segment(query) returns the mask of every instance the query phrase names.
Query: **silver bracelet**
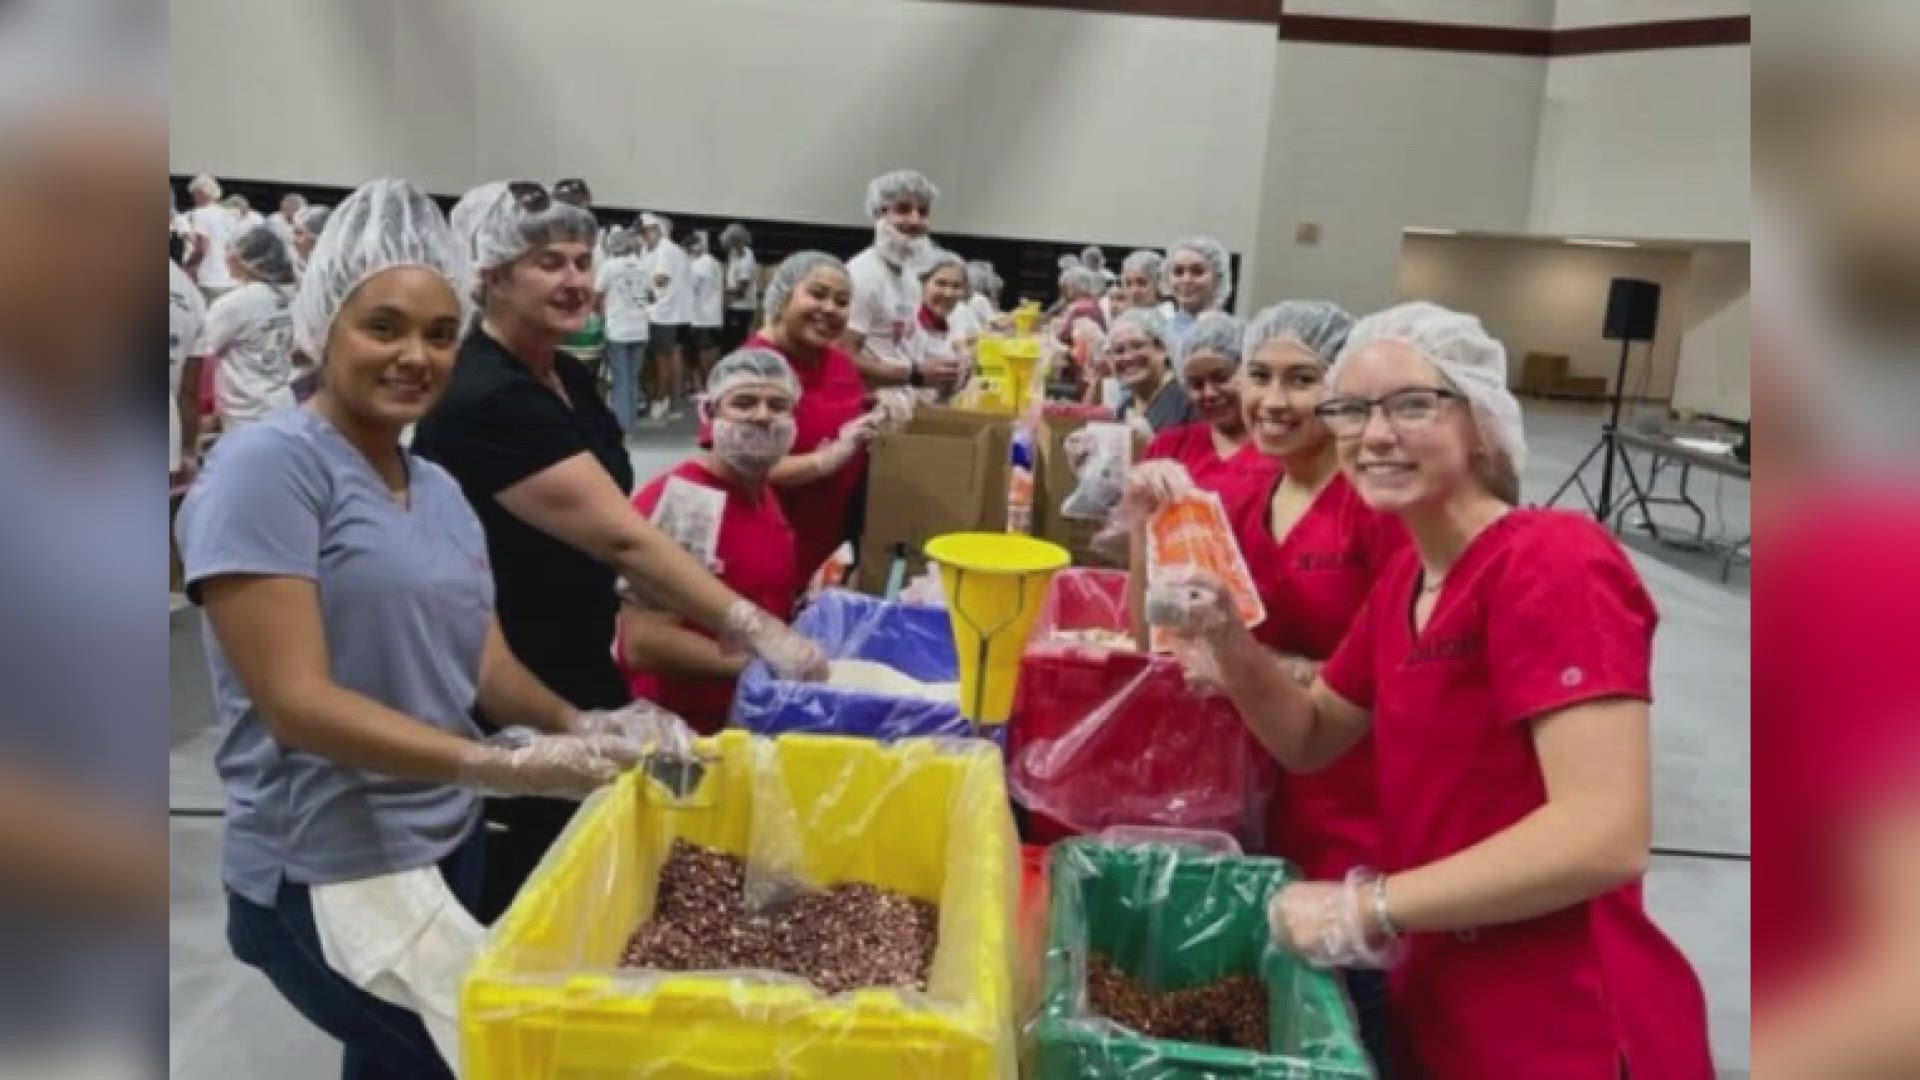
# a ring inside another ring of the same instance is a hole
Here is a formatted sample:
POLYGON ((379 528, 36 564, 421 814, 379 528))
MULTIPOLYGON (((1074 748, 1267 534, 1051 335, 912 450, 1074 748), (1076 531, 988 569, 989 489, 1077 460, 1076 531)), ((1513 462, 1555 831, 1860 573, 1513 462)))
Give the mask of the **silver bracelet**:
POLYGON ((1394 922, 1390 912, 1386 888, 1387 880, 1385 875, 1374 877, 1372 885, 1372 903, 1377 924, 1384 935, 1389 939, 1401 937, 1401 932, 1394 922))

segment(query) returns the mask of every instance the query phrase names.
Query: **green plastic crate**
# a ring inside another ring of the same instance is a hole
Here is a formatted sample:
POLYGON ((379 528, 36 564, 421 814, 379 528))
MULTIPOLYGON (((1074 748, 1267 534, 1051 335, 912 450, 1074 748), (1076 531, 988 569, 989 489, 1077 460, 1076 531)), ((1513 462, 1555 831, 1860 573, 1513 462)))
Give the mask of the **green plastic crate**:
POLYGON ((1220 855, 1166 844, 1112 845, 1087 837, 1055 845, 1050 866, 1051 902, 1041 1010, 1029 1031, 1034 1076, 1042 1080, 1226 1080, 1373 1080, 1375 1073, 1361 1043, 1351 1006, 1339 978, 1268 946, 1267 901, 1275 890, 1296 878, 1295 869, 1282 859, 1220 855), (1257 972, 1269 988, 1271 1041, 1267 1054, 1144 1037, 1088 1012, 1083 976, 1087 951, 1103 951, 1128 973, 1158 990, 1180 989, 1235 973, 1257 972))

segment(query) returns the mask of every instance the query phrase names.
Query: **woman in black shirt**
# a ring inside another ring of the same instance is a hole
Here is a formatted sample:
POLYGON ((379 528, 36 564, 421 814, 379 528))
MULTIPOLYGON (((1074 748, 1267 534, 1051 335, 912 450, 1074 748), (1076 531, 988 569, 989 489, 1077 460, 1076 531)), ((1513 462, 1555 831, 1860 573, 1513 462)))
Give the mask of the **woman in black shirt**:
MULTIPOLYGON (((490 183, 468 193, 452 213, 452 225, 469 250, 479 317, 465 337, 450 385, 441 403, 419 426, 412 449, 446 468, 458 480, 486 530, 501 623, 510 647, 536 675, 578 708, 622 706, 629 696, 610 653, 618 610, 616 577, 625 577, 669 608, 763 658, 788 677, 821 678, 826 665, 819 648, 731 590, 631 508, 627 495, 635 480, 621 430, 585 368, 557 348, 562 339, 580 329, 593 310, 595 220, 589 211, 554 200, 538 183, 490 183)), ((572 813, 573 803, 520 799, 493 803, 482 919, 502 912, 572 813)))

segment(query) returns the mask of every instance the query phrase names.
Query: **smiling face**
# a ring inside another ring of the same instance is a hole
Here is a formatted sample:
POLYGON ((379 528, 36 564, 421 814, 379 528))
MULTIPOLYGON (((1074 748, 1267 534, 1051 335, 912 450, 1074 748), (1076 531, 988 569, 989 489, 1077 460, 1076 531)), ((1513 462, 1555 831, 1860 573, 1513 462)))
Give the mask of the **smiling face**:
POLYGON ((1169 258, 1167 271, 1171 290, 1176 304, 1184 311, 1196 314, 1209 308, 1212 302, 1215 285, 1215 278, 1211 263, 1199 252, 1184 248, 1169 258))
POLYGON ((1205 420, 1220 431, 1237 436, 1245 427, 1235 366, 1230 358, 1214 352, 1202 351, 1189 356, 1184 364, 1183 383, 1190 399, 1205 420))
POLYGON ((948 263, 927 278, 924 284, 926 305, 942 317, 949 315, 965 296, 967 289, 964 272, 960 267, 948 263))
POLYGON ((821 266, 810 272, 798 285, 778 316, 776 328, 783 343, 811 352, 821 350, 837 341, 845 330, 852 301, 852 285, 846 273, 832 266, 821 266))
POLYGON ((930 231, 931 211, 929 206, 909 196, 905 196, 895 199, 884 207, 881 219, 902 234, 916 239, 926 237, 930 231))
POLYGON ((1127 270, 1122 274, 1119 283, 1124 306, 1134 308, 1150 308, 1158 305, 1160 301, 1157 282, 1152 274, 1143 269, 1136 268, 1127 270))
POLYGON ((1157 389, 1164 379, 1167 365, 1167 354, 1163 346, 1150 334, 1138 326, 1128 322, 1120 325, 1109 338, 1107 346, 1115 375, 1129 391, 1139 393, 1157 389))
MULTIPOLYGON (((1401 513, 1416 507, 1439 505, 1480 484, 1474 469, 1474 457, 1483 451, 1467 404, 1456 397, 1441 398, 1436 409, 1426 418, 1394 420, 1375 407, 1358 433, 1339 439, 1339 460, 1365 501, 1379 511, 1401 513)), ((1440 374, 1416 349, 1398 341, 1379 341, 1364 346, 1344 363, 1336 399, 1378 399, 1409 390, 1449 388, 1440 374)))
POLYGON ((1268 341, 1248 356, 1241 378, 1240 399, 1247 430, 1261 454, 1274 458, 1285 458, 1318 450, 1326 446, 1332 436, 1313 411, 1324 398, 1326 369, 1318 357, 1305 347, 1287 341, 1268 341))
POLYGON ((419 267, 395 267, 371 276, 350 295, 337 314, 326 345, 323 392, 345 413, 396 430, 423 417, 438 401, 455 364, 461 333, 461 308, 453 286, 439 274, 419 267))
POLYGON ((555 341, 582 330, 593 312, 593 249, 587 242, 567 240, 544 244, 504 267, 489 272, 487 310, 489 318, 504 319, 555 341))

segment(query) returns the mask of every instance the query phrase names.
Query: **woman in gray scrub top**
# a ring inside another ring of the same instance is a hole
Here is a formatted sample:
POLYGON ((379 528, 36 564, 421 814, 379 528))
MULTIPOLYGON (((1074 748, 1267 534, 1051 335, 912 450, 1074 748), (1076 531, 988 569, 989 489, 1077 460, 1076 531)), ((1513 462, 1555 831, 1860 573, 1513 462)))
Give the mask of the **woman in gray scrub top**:
POLYGON ((180 512, 178 531, 190 596, 204 608, 208 654, 223 734, 216 758, 227 801, 223 869, 233 953, 265 973, 292 1005, 345 1046, 344 1077, 449 1077, 446 998, 418 974, 445 955, 424 956, 411 941, 478 940, 470 916, 481 874, 480 796, 491 793, 582 797, 649 752, 681 752, 691 737, 675 718, 646 708, 582 714, 532 676, 507 647, 493 612, 493 586, 484 531, 451 476, 400 447, 401 431, 432 407, 450 376, 464 320, 461 254, 444 219, 426 194, 402 180, 368 183, 338 207, 314 253, 292 308, 297 348, 320 361, 322 386, 305 406, 281 411, 223 440, 180 512), (484 740, 469 716, 477 707, 515 727, 484 740))
POLYGON ((1193 423, 1201 419, 1179 379, 1173 376, 1168 356, 1172 345, 1168 319, 1155 309, 1129 309, 1116 318, 1106 342, 1112 370, 1127 393, 1117 415, 1152 436, 1167 429, 1193 423))

